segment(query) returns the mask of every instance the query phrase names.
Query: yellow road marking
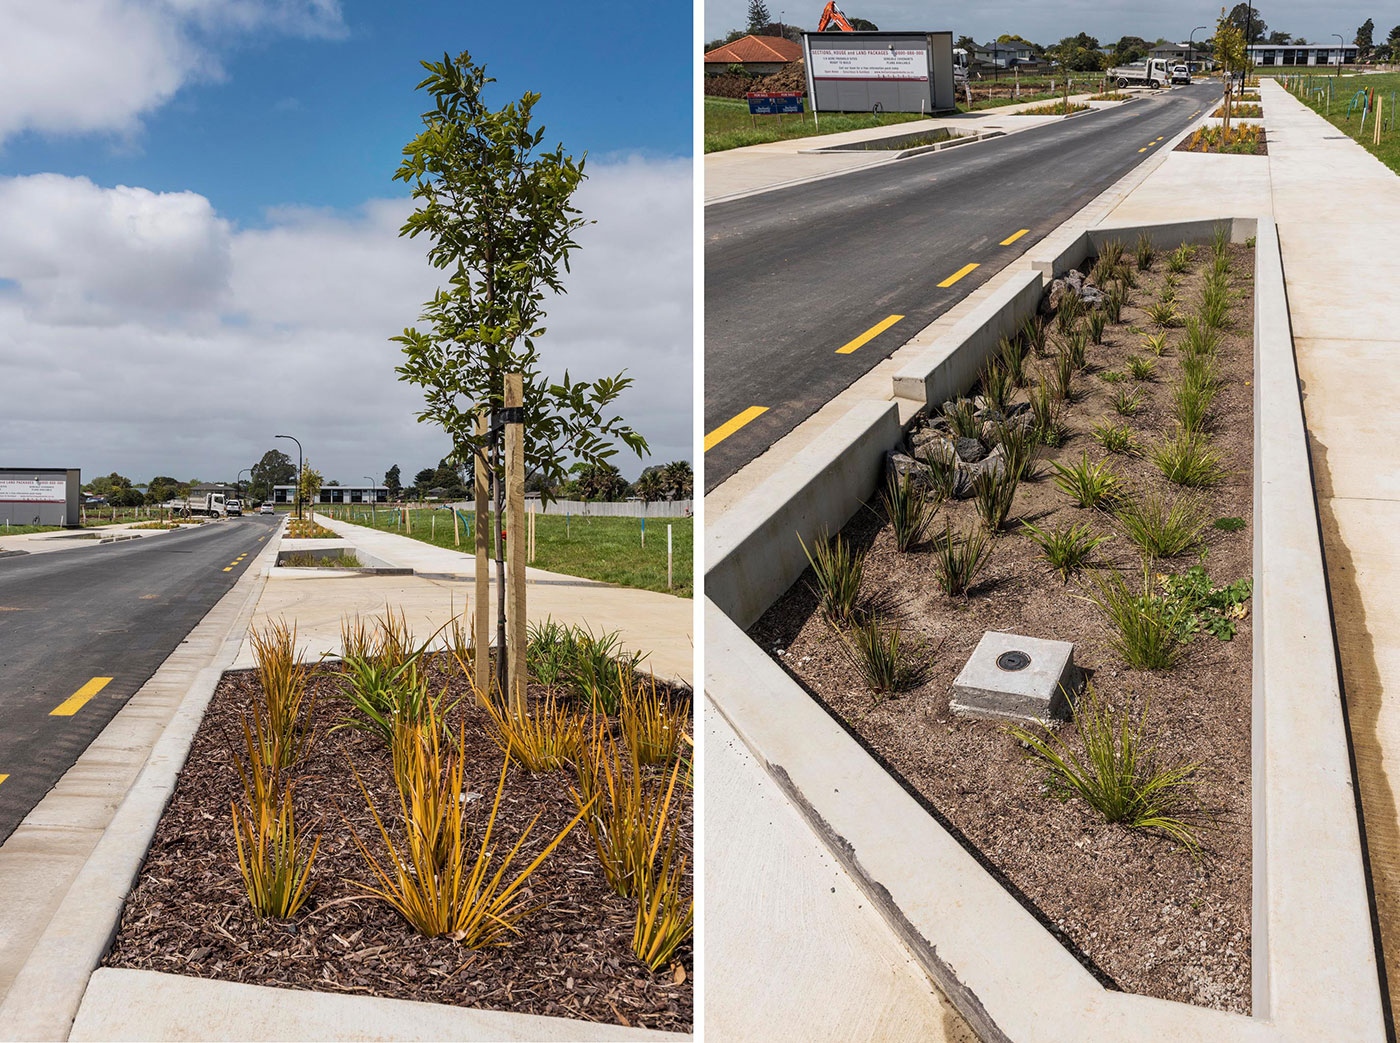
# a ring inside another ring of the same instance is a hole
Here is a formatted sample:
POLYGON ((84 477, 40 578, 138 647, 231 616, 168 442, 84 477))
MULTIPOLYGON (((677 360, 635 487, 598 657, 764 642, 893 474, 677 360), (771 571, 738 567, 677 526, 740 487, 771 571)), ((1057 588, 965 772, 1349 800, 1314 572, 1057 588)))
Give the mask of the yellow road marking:
POLYGON ((222 568, 224 572, 232 571, 232 566, 229 566, 229 567, 222 568))
POLYGON ((903 319, 903 315, 892 314, 862 334, 835 351, 839 354, 848 354, 852 353, 887 329, 903 319))
POLYGON ((50 713, 51 716, 73 716, 95 695, 103 689, 112 679, 111 677, 94 677, 50 713))
POLYGON ((1006 239, 1001 241, 1000 245, 1005 246, 1013 244, 1017 240, 1029 232, 1029 229, 1021 229, 1006 239))
POLYGON ((8 774, 0 774, 0 783, 3 783, 9 776, 8 774))
POLYGON ((980 265, 977 263, 969 263, 941 282, 936 285, 941 288, 950 287, 980 265))
POLYGON ((1155 141, 1159 142, 1163 140, 1163 136, 1159 136, 1155 141))
POLYGON ((704 451, 708 452, 712 448, 762 414, 769 408, 754 406, 747 409, 706 435, 704 442, 704 451))
POLYGON ((1146 147, 1142 148, 1141 148, 1137 151, 1140 153, 1147 151, 1146 147))

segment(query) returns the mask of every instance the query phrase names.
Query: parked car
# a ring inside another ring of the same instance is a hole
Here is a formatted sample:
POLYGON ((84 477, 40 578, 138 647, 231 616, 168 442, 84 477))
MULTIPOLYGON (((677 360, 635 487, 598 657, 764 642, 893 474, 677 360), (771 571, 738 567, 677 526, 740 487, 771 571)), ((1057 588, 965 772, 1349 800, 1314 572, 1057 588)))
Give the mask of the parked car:
POLYGON ((259 508, 259 514, 275 514, 275 507, 270 503, 264 503, 259 508))
POLYGON ((1183 84, 1189 85, 1192 81, 1190 70, 1185 64, 1179 64, 1173 67, 1171 75, 1171 81, 1172 85, 1183 84))

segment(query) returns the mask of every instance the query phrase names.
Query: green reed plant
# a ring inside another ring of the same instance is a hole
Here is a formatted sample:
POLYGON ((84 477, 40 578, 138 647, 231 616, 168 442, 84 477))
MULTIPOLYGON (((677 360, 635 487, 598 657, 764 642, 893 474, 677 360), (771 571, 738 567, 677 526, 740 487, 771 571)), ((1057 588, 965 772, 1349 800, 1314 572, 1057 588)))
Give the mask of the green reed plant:
POLYGON ((1086 567, 1094 550, 1109 538, 1094 533, 1087 522, 1076 525, 1063 525, 1050 529, 1043 529, 1029 522, 1022 521, 1022 527, 1041 550, 1041 558, 1066 581, 1070 574, 1081 570, 1086 567))
POLYGON ((1124 282, 1120 281, 1115 283, 1105 296, 1105 308, 1108 319, 1115 323, 1121 321, 1122 310, 1130 300, 1130 294, 1127 286, 1124 282))
MULTIPOLYGON (((1033 420, 1031 429, 1036 441, 1043 445, 1054 447, 1061 445, 1067 436, 1066 430, 1061 418, 1062 413, 1061 398, 1057 397, 1058 385, 1052 387, 1043 374, 1036 387, 1029 392, 1029 401, 1033 420)), ((1072 376, 1072 371, 1066 376, 1072 376)))
POLYGON ((1095 309, 1088 314, 1085 323, 1085 329, 1090 340, 1096 345, 1102 344, 1104 331, 1108 318, 1107 311, 1095 309))
POLYGON ((980 384, 983 396, 991 408, 1000 413, 1005 413, 1013 391, 1013 386, 1010 374, 997 358, 993 358, 985 365, 980 378, 980 384))
POLYGON ((1183 356, 1215 356, 1219 345, 1220 334, 1206 323, 1195 317, 1188 317, 1185 322, 1185 332, 1181 344, 1181 352, 1183 356))
POLYGON ((965 595, 990 558, 990 534, 976 527, 965 535, 956 535, 952 529, 951 520, 945 520, 945 532, 935 548, 933 561, 935 578, 944 592, 951 596, 965 595))
POLYGON ((1115 499, 1121 486, 1121 479, 1113 470, 1107 459, 1091 464, 1086 451, 1079 462, 1066 465, 1052 460, 1050 465, 1055 473, 1054 484, 1065 493, 1081 508, 1093 508, 1108 505, 1115 499))
POLYGON ((955 460, 931 448, 926 450, 921 458, 928 468, 927 491, 929 499, 938 502, 946 500, 953 495, 957 487, 957 468, 955 460))
POLYGON ((1026 348, 1017 339, 1002 337, 999 341, 997 357, 1014 387, 1019 388, 1025 387, 1028 381, 1025 363, 1026 348))
POLYGON ((1181 430, 1197 434, 1204 432, 1209 428, 1212 417, 1212 404, 1216 392, 1214 387, 1208 386, 1202 387, 1188 381, 1184 381, 1173 387, 1171 412, 1181 430))
POLYGON ((1125 424, 1112 422, 1106 418, 1099 421, 1092 429, 1092 436, 1107 452, 1123 455, 1137 455, 1141 450, 1132 429, 1125 424))
POLYGON ((943 416, 956 436, 967 438, 977 438, 980 433, 981 422, 976 418, 974 404, 970 399, 961 398, 944 407, 943 416))
POLYGON ((1151 238, 1145 230, 1139 234, 1136 242, 1135 251, 1136 264, 1139 271, 1147 271, 1151 269, 1155 254, 1155 250, 1151 238))
POLYGON ((1007 465, 1001 468, 987 468, 978 473, 973 486, 975 504, 979 515, 989 532, 996 532, 1001 529, 1010 511, 1021 476, 1007 465))
POLYGON ((815 540, 815 553, 809 550, 799 535, 799 541, 816 577, 815 591, 821 607, 830 619, 839 623, 851 618, 857 610, 865 556, 864 552, 856 550, 840 535, 828 538, 824 535, 815 540))
POLYGON ((1189 606, 1155 591, 1151 584, 1148 566, 1144 566, 1141 592, 1133 591, 1121 572, 1116 569, 1097 570, 1089 574, 1091 583, 1084 597, 1100 611, 1109 632, 1109 644, 1127 665, 1136 669, 1158 670, 1170 668, 1179 656, 1189 606))
POLYGON ((1213 487, 1223 480, 1226 473, 1220 453, 1212 448, 1204 432, 1178 427, 1173 435, 1165 436, 1151 447, 1149 455, 1164 476, 1175 484, 1192 488, 1213 487))
POLYGON ((914 673, 908 659, 899 626, 888 622, 873 612, 867 618, 853 623, 848 632, 837 630, 848 657, 863 679, 877 705, 888 695, 907 687, 914 673))
POLYGON ((913 480, 909 473, 900 476, 891 469, 881 498, 885 514, 891 525, 897 548, 900 552, 906 552, 925 537, 936 510, 913 480))
POLYGON ((1165 495, 1150 488, 1133 498, 1125 498, 1116 505, 1114 513, 1126 536, 1148 556, 1155 558, 1173 558, 1196 548, 1208 518, 1206 507, 1200 498, 1181 494, 1165 495))
POLYGON ((1022 321, 1020 328, 1020 336, 1027 348, 1039 357, 1044 357, 1046 350, 1047 326, 1045 321, 1039 314, 1032 314, 1022 321))

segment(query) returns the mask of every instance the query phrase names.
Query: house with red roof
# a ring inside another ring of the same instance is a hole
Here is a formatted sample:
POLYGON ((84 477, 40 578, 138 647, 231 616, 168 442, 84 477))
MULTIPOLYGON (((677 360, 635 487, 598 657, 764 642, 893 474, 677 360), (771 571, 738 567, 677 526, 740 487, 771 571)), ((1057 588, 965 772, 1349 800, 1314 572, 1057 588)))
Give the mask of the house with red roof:
POLYGON ((749 74, 764 75, 780 71, 787 63, 802 59, 802 45, 782 37, 748 35, 705 53, 704 58, 706 75, 724 73, 731 65, 741 65, 749 74))

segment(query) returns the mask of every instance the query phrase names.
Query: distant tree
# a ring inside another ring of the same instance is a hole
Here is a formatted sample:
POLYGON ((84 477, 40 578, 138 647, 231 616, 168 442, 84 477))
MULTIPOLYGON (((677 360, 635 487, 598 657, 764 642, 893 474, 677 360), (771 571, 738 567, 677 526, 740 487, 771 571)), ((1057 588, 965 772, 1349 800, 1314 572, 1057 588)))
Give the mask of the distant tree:
POLYGON ((1374 47, 1373 35, 1374 29, 1374 19, 1369 18, 1358 28, 1354 40, 1359 52, 1359 57, 1370 57, 1374 47))
POLYGON ((628 485, 616 467, 605 461, 596 463, 575 465, 575 485, 581 499, 603 501, 616 500, 624 495, 628 485))
POLYGON ((249 497, 260 500, 272 500, 274 486, 294 484, 297 471, 296 465, 286 453, 270 448, 250 470, 249 497))
POLYGON ((156 476, 148 483, 145 501, 148 505, 159 504, 183 495, 187 491, 176 478, 166 476, 156 476))
POLYGON ((437 474, 436 468, 425 468, 416 473, 414 477, 414 486, 420 496, 424 494, 434 486, 437 474))
POLYGON ((337 480, 329 480, 324 483, 324 487, 338 487, 342 484, 337 480))
POLYGON ((860 31, 878 31, 878 26, 874 23, 863 18, 855 17, 847 17, 853 29, 860 31))
POLYGON ((693 471, 689 462, 684 460, 669 462, 662 470, 662 480, 665 487, 667 498, 671 500, 690 498, 693 494, 693 471))
POLYGON ((1130 64, 1146 57, 1151 49, 1151 45, 1145 39, 1134 36, 1124 36, 1115 44, 1111 60, 1114 65, 1130 64))
POLYGON ((108 475, 95 478, 91 481, 89 488, 93 494, 112 500, 114 496, 122 491, 131 487, 132 483, 130 479, 114 471, 108 475))
POLYGON ((128 484, 127 486, 116 489, 107 496, 108 502, 115 506, 122 507, 132 507, 144 505, 145 496, 138 490, 128 484))
POLYGON ((452 498, 459 498, 465 496, 465 487, 467 483, 461 470, 448 459, 443 458, 434 472, 432 487, 445 489, 452 498))
POLYGON ((1247 43, 1257 43, 1262 41, 1268 36, 1268 27, 1260 15, 1258 8, 1248 3, 1242 2, 1236 4, 1225 17, 1229 24, 1247 38, 1247 43))
POLYGON ((750 0, 748 5, 747 24, 747 30, 749 34, 761 34, 763 30, 772 20, 767 7, 763 0, 750 0))
POLYGON ((652 467, 644 470, 632 487, 633 493, 645 502, 655 502, 666 498, 666 485, 661 474, 661 467, 652 467))
POLYGON ((1037 56, 1043 55, 1044 47, 1017 34, 1001 34, 996 38, 996 42, 1018 44, 1031 49, 1032 53, 1037 56))
POLYGON ((1082 32, 1074 36, 1064 38, 1047 51, 1062 66, 1072 71, 1096 71, 1103 68, 1103 58, 1097 38, 1082 32))
POLYGON ((1263 42, 1273 45, 1287 45, 1291 43, 1292 39, 1291 34, 1285 31, 1273 30, 1268 33, 1267 37, 1263 42))
POLYGON ((963 35, 958 37, 954 47, 965 50, 970 53, 976 49, 978 45, 974 38, 967 35, 963 35))
POLYGON ((384 478, 384 484, 390 499, 397 499, 402 491, 400 466, 394 463, 386 472, 384 478))

